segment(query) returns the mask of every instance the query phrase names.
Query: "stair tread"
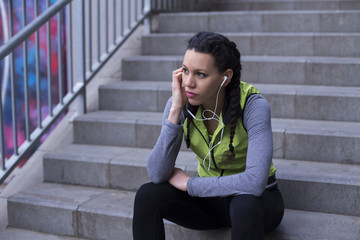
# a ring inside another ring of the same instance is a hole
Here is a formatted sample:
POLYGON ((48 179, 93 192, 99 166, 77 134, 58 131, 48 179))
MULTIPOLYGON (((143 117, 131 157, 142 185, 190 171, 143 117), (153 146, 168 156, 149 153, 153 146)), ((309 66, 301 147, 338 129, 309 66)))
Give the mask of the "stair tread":
MULTIPOLYGON (((360 58, 356 57, 339 57, 331 56, 327 57, 319 56, 281 56, 259 55, 244 55, 240 58, 243 62, 250 61, 268 61, 291 62, 314 62, 327 63, 350 64, 360 64, 360 58)), ((183 59, 183 55, 138 55, 124 58, 123 61, 181 61, 181 63, 183 59)))
MULTIPOLYGON (((282 4, 277 4, 277 9, 271 9, 267 10, 264 5, 270 7, 268 3, 263 4, 262 8, 257 9, 261 4, 257 3, 239 3, 233 8, 223 6, 227 4, 216 4, 220 8, 230 10, 230 11, 191 12, 177 13, 163 13, 159 15, 159 26, 157 32, 162 33, 191 32, 204 31, 227 32, 321 32, 359 32, 360 27, 351 23, 359 21, 360 11, 360 5, 356 3, 357 6, 347 7, 343 6, 348 10, 341 10, 334 7, 341 4, 332 4, 329 10, 318 9, 319 5, 307 6, 308 9, 298 10, 294 10, 296 3, 292 3, 285 6, 282 4), (185 24, 188 20, 194 23, 190 26, 185 24), (186 25, 186 29, 182 26, 186 25)), ((323 5, 328 4, 324 2, 323 5)))
MULTIPOLYGON (((324 96, 354 97, 358 98, 360 95, 360 87, 354 87, 332 86, 301 85, 289 84, 275 84, 257 83, 252 84, 259 89, 262 93, 283 94, 315 95, 324 96)), ((170 81, 146 81, 128 80, 130 81, 122 80, 124 81, 119 81, 100 86, 100 89, 106 89, 115 90, 119 89, 134 90, 132 89, 141 90, 162 90, 171 91, 171 85, 170 81)))
MULTIPOLYGON (((278 130, 294 133, 314 135, 314 133, 322 135, 330 135, 348 137, 360 137, 360 122, 350 122, 328 121, 314 120, 294 119, 276 118, 272 118, 272 122, 273 130, 278 130)), ((74 119, 75 122, 81 121, 94 122, 113 122, 115 123, 120 122, 153 125, 161 125, 163 112, 148 112, 126 111, 121 111, 99 110, 79 116, 74 119)))
MULTIPOLYGON (((9 202, 14 202, 21 204, 40 206, 45 205, 50 208, 61 209, 68 204, 74 204, 74 211, 78 212, 82 215, 89 214, 105 217, 112 219, 123 218, 132 219, 134 192, 85 187, 46 183, 43 183, 33 188, 17 194, 9 198, 9 202), (80 200, 78 196, 82 196, 80 200)), ((358 217, 340 215, 309 212, 286 209, 283 221, 275 233, 269 236, 273 238, 275 234, 288 235, 294 237, 289 239, 296 239, 295 237, 313 236, 326 239, 353 239, 357 236, 360 223, 360 218, 358 217)), ((79 222, 73 223, 74 226, 80 226, 84 227, 86 220, 79 222)), ((165 225, 175 225, 165 221, 165 225)), ((72 221, 81 221, 81 218, 72 221)), ((219 231, 230 231, 228 229, 219 231)), ((171 226, 176 228, 177 226, 171 226)))
MULTIPOLYGON (((320 14, 318 13, 325 14, 332 14, 353 13, 359 13, 360 15, 360 10, 353 10, 260 10, 244 11, 240 10, 230 11, 221 11, 199 12, 191 12, 161 13, 162 16, 199 16, 216 15, 221 14, 219 15, 240 14, 244 14, 248 15, 253 14, 267 14, 271 15, 276 14, 320 14)), ((262 0, 258 1, 254 1, 250 0, 251 1, 243 1, 246 2, 267 2, 262 0)), ((282 0, 278 2, 285 2, 282 0)))
POLYGON ((72 237, 57 235, 50 234, 37 232, 29 230, 14 228, 9 227, 1 231, 0 232, 0 240, 27 240, 31 239, 36 240, 85 240, 84 238, 80 238, 72 237))
POLYGON ((215 0, 212 2, 220 2, 231 6, 231 3, 249 3, 253 2, 258 3, 306 3, 311 2, 320 3, 337 2, 337 3, 342 2, 352 2, 355 0, 311 0, 313 1, 305 0, 295 0, 297 1, 291 0, 215 0))
MULTIPOLYGON (((218 32, 221 34, 225 35, 230 38, 234 36, 274 36, 295 37, 303 36, 306 37, 315 37, 320 36, 318 37, 327 36, 348 36, 359 37, 360 33, 346 32, 218 32)), ((181 33, 151 33, 143 36, 146 37, 158 38, 161 37, 191 37, 195 34, 193 32, 189 33, 185 32, 181 33)))
MULTIPOLYGON (((360 186, 360 165, 332 163, 306 161, 300 160, 280 159, 274 158, 273 160, 277 170, 277 178, 285 180, 294 180, 308 182, 315 182, 350 185, 360 186)), ((152 149, 142 148, 121 147, 89 145, 83 144, 71 144, 65 146, 57 151, 46 154, 45 159, 67 160, 92 163, 95 162, 103 162, 112 165, 127 165, 140 166, 146 168, 147 157, 148 157, 152 149)), ((176 164, 180 167, 194 175, 196 174, 197 168, 197 161, 194 153, 187 151, 180 151, 176 164)))
MULTIPOLYGON (((218 31, 234 42, 243 54, 252 55, 295 56, 318 56, 351 57, 359 57, 360 52, 357 47, 360 43, 360 33, 335 33, 323 32, 319 33, 315 32, 299 32, 294 28, 282 33, 278 32, 261 32, 261 29, 256 32, 252 32, 245 30, 241 30, 246 32, 234 32, 228 32, 223 26, 223 30, 218 31), (327 47, 329 44, 333 44, 331 48, 327 47)), ((183 54, 186 49, 186 43, 198 30, 184 34, 181 27, 174 33, 161 33, 144 35, 142 38, 142 54, 147 55, 157 54, 160 55, 174 55, 183 54), (156 48, 160 44, 163 48, 156 48)))

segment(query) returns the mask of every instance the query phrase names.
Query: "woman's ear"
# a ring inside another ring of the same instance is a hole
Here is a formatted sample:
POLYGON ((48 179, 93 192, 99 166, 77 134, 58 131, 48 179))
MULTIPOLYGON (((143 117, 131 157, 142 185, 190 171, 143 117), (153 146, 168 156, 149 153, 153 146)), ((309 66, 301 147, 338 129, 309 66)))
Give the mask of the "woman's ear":
POLYGON ((227 80, 223 83, 223 86, 227 86, 230 82, 233 76, 233 70, 231 69, 227 69, 224 74, 224 80, 226 76, 227 80))

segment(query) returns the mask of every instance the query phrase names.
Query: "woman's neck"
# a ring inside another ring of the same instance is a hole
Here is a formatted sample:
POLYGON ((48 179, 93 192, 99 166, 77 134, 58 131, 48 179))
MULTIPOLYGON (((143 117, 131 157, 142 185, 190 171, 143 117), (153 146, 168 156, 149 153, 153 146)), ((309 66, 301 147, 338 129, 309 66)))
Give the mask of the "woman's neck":
POLYGON ((205 112, 205 117, 209 118, 213 116, 213 112, 215 111, 216 115, 220 117, 220 113, 221 113, 224 101, 225 95, 224 97, 225 92, 223 91, 221 91, 218 98, 217 105, 216 104, 216 99, 212 102, 208 104, 202 104, 203 111, 204 110, 211 110, 205 112), (215 108, 216 107, 216 110, 215 108))

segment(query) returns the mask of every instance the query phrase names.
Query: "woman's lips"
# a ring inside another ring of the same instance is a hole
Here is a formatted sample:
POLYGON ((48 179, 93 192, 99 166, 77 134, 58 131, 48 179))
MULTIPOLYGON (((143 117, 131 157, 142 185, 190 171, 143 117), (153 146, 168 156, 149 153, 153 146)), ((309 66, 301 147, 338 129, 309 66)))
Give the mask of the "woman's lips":
POLYGON ((186 94, 188 98, 193 98, 197 96, 198 95, 189 91, 186 91, 186 94))

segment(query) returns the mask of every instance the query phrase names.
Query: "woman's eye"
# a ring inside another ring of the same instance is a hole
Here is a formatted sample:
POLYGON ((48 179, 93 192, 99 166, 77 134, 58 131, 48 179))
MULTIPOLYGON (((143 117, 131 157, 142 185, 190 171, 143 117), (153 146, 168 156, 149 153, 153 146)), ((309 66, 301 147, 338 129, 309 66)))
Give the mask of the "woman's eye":
POLYGON ((185 68, 183 68, 183 73, 187 74, 188 72, 189 71, 185 68))
POLYGON ((205 78, 208 76, 206 74, 199 72, 197 75, 201 78, 205 78))

